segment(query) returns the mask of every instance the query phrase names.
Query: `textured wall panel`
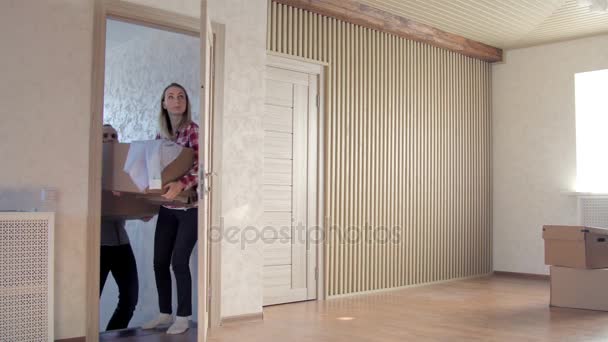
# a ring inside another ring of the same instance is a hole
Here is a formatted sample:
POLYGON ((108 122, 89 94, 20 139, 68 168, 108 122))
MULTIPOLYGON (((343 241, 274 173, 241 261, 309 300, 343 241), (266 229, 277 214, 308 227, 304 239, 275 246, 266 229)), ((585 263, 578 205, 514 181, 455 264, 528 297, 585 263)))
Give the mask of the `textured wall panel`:
POLYGON ((267 48, 272 51, 328 62, 326 82, 325 180, 326 246, 325 275, 327 296, 334 296, 438 281, 487 273, 492 270, 491 253, 490 65, 486 63, 450 52, 272 2, 268 9, 267 48))

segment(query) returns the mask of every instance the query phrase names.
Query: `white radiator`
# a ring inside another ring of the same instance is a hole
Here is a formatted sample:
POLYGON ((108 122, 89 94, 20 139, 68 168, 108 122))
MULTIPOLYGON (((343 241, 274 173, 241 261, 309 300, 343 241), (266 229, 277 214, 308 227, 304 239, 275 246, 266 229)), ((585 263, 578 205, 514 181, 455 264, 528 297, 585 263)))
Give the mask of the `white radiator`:
POLYGON ((579 197, 578 208, 579 206, 579 223, 582 225, 594 227, 608 228, 608 196, 599 196, 583 196, 579 197))
POLYGON ((0 342, 43 341, 54 341, 53 327, 53 241, 54 213, 30 212, 26 213, 8 212, 0 212, 0 342))

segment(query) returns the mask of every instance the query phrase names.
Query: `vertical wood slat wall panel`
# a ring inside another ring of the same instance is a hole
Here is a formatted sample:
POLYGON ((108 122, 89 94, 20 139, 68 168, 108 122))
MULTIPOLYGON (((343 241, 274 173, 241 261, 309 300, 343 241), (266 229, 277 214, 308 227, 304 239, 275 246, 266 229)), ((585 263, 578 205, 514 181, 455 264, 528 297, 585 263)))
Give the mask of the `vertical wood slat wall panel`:
POLYGON ((321 133, 325 137, 324 204, 326 232, 325 289, 329 297, 478 275, 492 272, 491 202, 490 64, 462 55, 270 1, 269 8, 267 46, 268 50, 328 62, 326 81, 326 131, 321 133))

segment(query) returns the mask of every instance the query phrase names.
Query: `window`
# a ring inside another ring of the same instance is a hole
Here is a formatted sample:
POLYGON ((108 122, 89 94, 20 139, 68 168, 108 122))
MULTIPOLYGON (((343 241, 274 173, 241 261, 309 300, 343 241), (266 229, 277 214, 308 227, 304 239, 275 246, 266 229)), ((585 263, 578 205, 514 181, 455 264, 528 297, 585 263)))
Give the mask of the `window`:
POLYGON ((577 163, 577 179, 576 192, 608 193, 608 70, 602 70, 575 74, 576 143, 577 163))

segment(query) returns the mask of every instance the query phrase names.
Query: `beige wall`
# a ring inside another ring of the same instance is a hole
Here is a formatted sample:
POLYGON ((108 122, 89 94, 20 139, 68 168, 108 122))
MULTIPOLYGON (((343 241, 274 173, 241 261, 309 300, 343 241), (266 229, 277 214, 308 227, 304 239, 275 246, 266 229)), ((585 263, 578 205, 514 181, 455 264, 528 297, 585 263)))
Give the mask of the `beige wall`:
MULTIPOLYGON (((56 229, 55 338, 85 336, 86 299, 85 265, 86 259, 90 106, 93 12, 93 0, 57 0, 53 1, 9 0, 0 2, 0 35, 3 46, 0 91, 2 122, 0 126, 0 157, 5 161, 0 172, 0 188, 43 186, 56 187, 59 191, 56 229)), ((265 53, 266 1, 224 1, 216 0, 211 5, 216 14, 214 20, 226 23, 227 49, 234 49, 235 54, 227 53, 226 74, 227 81, 225 130, 230 137, 224 155, 225 177, 234 181, 234 187, 224 187, 226 223, 242 227, 257 223, 260 210, 257 196, 259 181, 256 177, 261 166, 261 120, 258 116, 263 94, 262 73, 265 53), (238 82, 242 74, 246 81, 238 82)), ((241 250, 239 243, 225 248, 222 279, 225 283, 232 284, 223 294, 224 316, 261 311, 261 260, 259 246, 241 250)), ((158 0, 129 0, 136 3, 160 8, 195 17, 199 15, 200 4, 199 0, 185 0, 171 3, 158 0)))
POLYGON ((127 2, 159 9, 197 18, 200 17, 201 0, 173 0, 169 1, 165 0, 126 0, 127 2))
POLYGON ((258 238, 261 229, 259 224, 262 212, 262 200, 263 138, 262 115, 264 96, 264 71, 266 51, 265 45, 266 31, 266 0, 211 0, 209 6, 211 21, 225 25, 224 103, 223 128, 223 144, 222 169, 220 175, 222 182, 222 216, 224 228, 235 232, 222 242, 222 316, 226 317, 245 314, 262 312, 262 245, 258 238))
POLYGON ((533 273, 548 273, 548 269, 544 264, 544 249, 540 228, 545 224, 576 224, 576 198, 566 193, 574 190, 576 174, 576 148, 574 78, 575 73, 608 68, 608 35, 509 51, 505 52, 505 63, 493 65, 493 121, 494 207, 493 211, 494 245, 494 270, 533 273))
POLYGON ((0 85, 1 120, 0 129, 0 156, 2 163, 0 170, 0 188, 32 186, 48 186, 57 188, 59 195, 55 235, 55 334, 57 338, 83 336, 85 331, 85 272, 87 227, 89 126, 91 76, 93 9, 92 0, 61 0, 49 1, 27 0, 10 0, 0 2, 0 40, 2 44, 0 71, 2 78, 0 85))
POLYGON ((272 2, 267 47, 274 51, 327 62, 325 178, 326 294, 336 296, 480 275, 491 271, 491 225, 490 64, 452 52, 272 2))

